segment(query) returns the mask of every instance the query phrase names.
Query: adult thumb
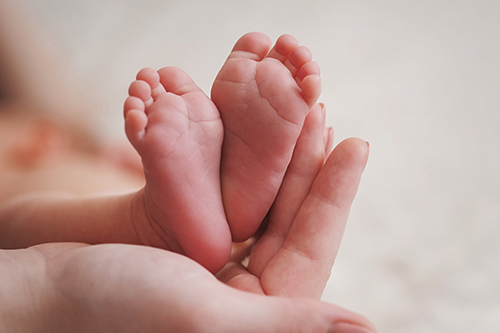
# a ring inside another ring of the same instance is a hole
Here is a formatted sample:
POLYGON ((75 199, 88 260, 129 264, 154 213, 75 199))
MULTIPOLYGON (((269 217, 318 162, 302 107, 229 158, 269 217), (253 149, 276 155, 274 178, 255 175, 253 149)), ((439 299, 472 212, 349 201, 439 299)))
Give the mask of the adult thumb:
MULTIPOLYGON (((239 295, 229 298, 224 310, 226 319, 216 331, 221 332, 288 332, 341 333, 372 333, 377 331, 367 319, 360 315, 335 305, 308 298, 289 298, 260 295, 234 290, 239 295)), ((222 301, 219 297, 218 303, 220 307, 222 301)))

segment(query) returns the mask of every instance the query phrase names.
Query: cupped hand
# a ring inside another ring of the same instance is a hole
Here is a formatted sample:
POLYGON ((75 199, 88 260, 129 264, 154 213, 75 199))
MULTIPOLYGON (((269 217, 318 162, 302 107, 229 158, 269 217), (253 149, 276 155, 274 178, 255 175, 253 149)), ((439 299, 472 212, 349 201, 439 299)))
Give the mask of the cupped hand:
POLYGON ((254 247, 251 241, 239 246, 233 255, 232 260, 219 274, 221 280, 234 287, 262 294, 279 296, 320 298, 327 282, 341 242, 350 208, 357 190, 359 182, 367 160, 369 149, 367 143, 359 139, 348 139, 342 142, 329 154, 331 137, 323 138, 324 113, 318 104, 309 113, 298 141, 290 164, 275 202, 267 218, 267 227, 254 247), (241 259, 247 255, 248 267, 241 264, 241 259))
MULTIPOLYGON (((12 298, 24 302, 24 306, 17 306, 15 316, 0 316, 6 319, 0 326, 4 331, 41 332, 118 332, 122 333, 155 332, 369 332, 366 328, 370 325, 364 318, 341 308, 315 300, 299 298, 274 297, 242 291, 224 284, 199 264, 184 256, 164 250, 142 246, 117 244, 89 245, 70 243, 52 243, 17 252, 17 268, 24 259, 32 267, 22 274, 17 284, 17 289, 10 289, 12 298), (359 331, 346 330, 356 324, 359 331)), ((9 298, 2 297, 3 304, 11 304, 9 298)))
POLYGON ((362 316, 336 306, 318 300, 328 279, 340 243, 347 218, 368 154, 366 142, 356 139, 349 139, 339 144, 325 161, 330 140, 325 140, 317 129, 324 124, 324 114, 315 106, 308 117, 278 197, 268 217, 267 226, 258 243, 234 255, 233 259, 216 277, 200 265, 186 257, 172 252, 149 247, 119 244, 90 245, 73 243, 45 244, 23 250, 1 251, 0 259, 11 263, 13 268, 8 275, 15 278, 5 293, 0 289, 4 304, 15 299, 15 315, 5 315, 0 305, 0 318, 9 318, 0 325, 0 331, 53 332, 312 332, 375 332, 373 326, 362 316), (248 268, 241 265, 242 253, 249 256, 248 268))

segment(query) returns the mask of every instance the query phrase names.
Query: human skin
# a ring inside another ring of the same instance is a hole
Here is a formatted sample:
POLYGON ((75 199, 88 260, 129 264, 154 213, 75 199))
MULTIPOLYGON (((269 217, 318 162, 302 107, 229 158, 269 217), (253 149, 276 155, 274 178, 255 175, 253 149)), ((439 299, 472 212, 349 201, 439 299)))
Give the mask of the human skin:
MULTIPOLYGON (((111 244, 94 246, 71 243, 46 244, 21 250, 1 251, 0 294, 2 301, 0 305, 0 331, 47 332, 107 332, 111 331, 130 332, 277 332, 375 332, 373 326, 363 317, 333 305, 320 302, 317 298, 324 287, 326 272, 330 270, 341 238, 338 234, 342 229, 368 155, 368 148, 364 140, 350 139, 339 144, 315 176, 312 183, 298 188, 304 199, 294 211, 298 213, 293 217, 286 238, 275 252, 275 247, 250 253, 250 261, 269 263, 260 265, 265 273, 260 277, 244 269, 236 257, 222 270, 217 279, 204 268, 187 257, 168 251, 142 246, 111 244), (290 279, 280 272, 286 267, 299 275, 320 278, 316 279, 290 279), (335 250, 324 252, 321 258, 316 257, 320 249, 330 248, 335 250), (307 229, 309 237, 296 237, 307 229)), ((292 202, 291 192, 286 191, 279 194, 285 202, 292 202)), ((290 179, 301 176, 301 172, 285 175, 290 179)), ((270 220, 264 237, 274 222, 270 220)))
MULTIPOLYGON (((22 136, 14 140, 12 151, 5 154, 19 156, 19 149, 15 143, 29 141, 28 156, 37 151, 35 165, 24 165, 25 159, 20 160, 21 165, 9 170, 11 174, 19 174, 15 188, 25 188, 26 194, 12 198, 0 207, 0 245, 4 248, 20 248, 46 242, 74 241, 94 244, 112 242, 147 245, 166 249, 185 254, 201 263, 211 271, 216 272, 223 267, 229 256, 231 241, 221 202, 218 167, 209 177, 205 177, 206 167, 197 163, 189 163, 190 169, 186 168, 184 160, 190 157, 191 152, 181 144, 173 149, 188 154, 171 168, 159 167, 158 162, 157 144, 150 140, 141 144, 150 150, 141 149, 145 166, 146 178, 149 182, 144 189, 120 195, 85 195, 72 191, 71 186, 92 187, 97 180, 98 187, 110 179, 109 172, 104 173, 96 157, 88 154, 81 154, 68 147, 59 147, 55 153, 45 141, 54 142, 62 139, 45 139, 54 135, 52 131, 43 131, 41 136, 31 127, 22 126, 26 129, 18 132, 34 138, 27 140, 22 136), (207 213, 192 216, 192 212, 198 212, 200 206, 213 209, 217 204, 220 213, 214 221, 214 214, 207 213), (34 186, 41 181, 49 191, 43 191, 43 186, 34 186), (210 178, 208 184, 197 181, 210 178), (203 190, 205 195, 192 196, 203 190), (158 207, 163 207, 159 214, 154 210, 158 207), (186 222, 187 212, 190 218, 191 224, 186 222), (63 184, 69 186, 60 188, 56 184, 63 184), (46 174, 44 170, 58 172, 46 174), (164 199, 172 196, 176 201, 164 199), (190 172, 191 169, 200 171, 201 173, 190 172), (165 182, 169 177, 174 183, 165 182), (200 198, 203 202, 190 200, 200 198)), ((184 83, 184 78, 173 74, 173 70, 166 70, 162 84, 170 90, 173 85, 184 83)), ((136 135, 131 115, 138 112, 128 110, 126 117, 129 137, 136 135)), ((322 123, 315 127, 318 143, 323 146, 324 117, 322 123)), ((211 101, 197 88, 191 100, 211 101)), ((209 151, 210 169, 220 160, 220 152, 212 156, 209 151)), ((160 139, 164 139, 164 134, 172 124, 167 122, 167 128, 160 127, 160 139)), ((160 112, 175 113, 168 107, 160 112)), ((324 162, 324 146, 320 163, 324 162)), ((171 164, 173 158, 163 158, 171 164)), ((158 141, 165 146, 165 140, 158 141)), ((180 94, 172 96, 180 99, 180 94)), ((200 140, 201 148, 205 140, 200 140)), ((137 145, 137 140, 131 140, 137 145)))
POLYGON ((213 103, 185 72, 176 67, 166 67, 156 71, 147 67, 140 71, 129 89, 129 96, 124 105, 125 127, 128 139, 142 157, 146 182, 142 194, 147 220, 140 229, 153 228, 166 248, 174 248, 215 271, 223 266, 230 254, 231 240, 244 241, 254 234, 275 198, 288 166, 305 118, 318 98, 321 88, 318 65, 312 61, 310 51, 290 35, 282 35, 272 49, 270 39, 262 33, 249 33, 239 39, 214 82, 212 90, 213 103))
POLYGON ((248 238, 258 229, 260 222, 266 215, 276 196, 291 158, 295 144, 300 133, 306 116, 317 100, 321 92, 320 70, 318 64, 313 61, 311 53, 307 47, 299 45, 298 41, 291 35, 282 35, 273 46, 270 38, 261 33, 251 32, 241 37, 236 43, 214 82, 211 92, 211 97, 220 112, 224 127, 224 140, 222 149, 221 172, 222 195, 227 219, 231 229, 233 240, 242 241, 248 238))
MULTIPOLYGON (((205 269, 187 258, 174 253, 146 247, 127 245, 98 245, 60 243, 41 245, 27 249, 0 252, 0 331, 46 332, 111 331, 191 331, 195 329, 201 331, 234 332, 236 326, 243 331, 320 331, 334 326, 336 331, 347 331, 346 323, 358 323, 369 326, 363 318, 333 306, 302 298, 295 300, 264 296, 257 297, 228 288, 216 280, 205 269), (172 309, 170 316, 156 312, 158 308, 172 309), (193 297, 187 288, 200 292, 193 297), (207 304, 200 313, 199 301, 207 304), (143 294, 144 290, 150 290, 152 294, 143 294), (179 304, 186 305, 178 311, 179 304), (201 318, 192 325, 194 318, 201 318), (165 286, 165 280, 173 283, 165 286)), ((30 34, 20 33, 19 27, 29 27, 21 20, 21 25, 9 7, 14 1, 0 1, 1 24, 0 44, 9 46, 1 49, 0 57, 6 65, 8 96, 16 99, 20 106, 57 115, 65 115, 69 111, 78 113, 82 116, 70 124, 84 150, 94 150, 94 143, 80 138, 88 139, 88 129, 79 128, 88 118, 89 105, 80 96, 76 96, 66 86, 67 80, 58 83, 60 62, 51 56, 42 58, 38 48, 34 50, 30 34)), ((94 156, 75 154, 55 161, 59 166, 46 165, 29 176, 19 173, 19 179, 32 186, 31 177, 38 178, 37 189, 52 188, 67 190, 67 181, 78 180, 81 186, 76 196, 56 194, 38 197, 47 200, 55 200, 47 208, 55 213, 66 208, 76 213, 87 212, 94 207, 102 220, 89 219, 89 215, 62 215, 63 223, 53 225, 60 233, 58 240, 64 240, 68 235, 68 220, 75 218, 77 236, 95 241, 115 241, 142 242, 149 237, 131 233, 130 224, 109 223, 109 218, 119 217, 124 209, 131 208, 115 197, 97 198, 80 201, 79 195, 96 191, 88 179, 99 179, 103 190, 115 188, 105 184, 116 170, 103 174, 103 168, 96 166, 94 156), (99 177, 78 178, 73 168, 83 162, 84 168, 99 177), (99 214, 105 211, 113 214, 99 214)), ((267 287, 253 288, 262 277, 244 271, 238 260, 230 263, 218 276, 229 284, 257 293, 292 295, 289 290, 295 290, 297 295, 316 297, 326 275, 327 267, 310 274, 323 277, 307 285, 288 287, 284 291, 267 287)), ((272 268, 267 269, 263 263, 271 259, 299 268, 286 260, 280 260, 281 252, 259 250, 261 254, 251 253, 252 262, 257 263, 268 277, 278 276, 272 268)), ((48 225, 42 221, 36 228, 28 224, 14 235, 32 237, 31 242, 40 243, 40 234, 48 225)), ((47 223, 53 223, 52 216, 39 210, 33 217, 43 217, 47 223)), ((278 240, 273 247, 281 248, 278 240)), ((343 221, 335 221, 341 228, 343 221)), ((125 196, 127 200, 135 196, 125 196)), ((148 242, 155 243, 152 237, 148 242)), ((275 285, 281 285, 277 279, 275 285)), ((41 160, 31 159, 37 163, 41 160)))
POLYGON ((226 218, 222 201, 220 180, 221 176, 220 164, 223 135, 223 126, 219 112, 213 103, 185 72, 175 67, 166 67, 156 71, 149 68, 142 69, 137 75, 137 80, 130 85, 129 94, 124 106, 126 135, 142 159, 146 183, 142 191, 144 211, 146 215, 138 229, 153 229, 167 247, 183 253, 214 271, 220 269, 228 260, 231 250, 231 233, 226 218))
POLYGON ((113 244, 91 246, 73 243, 61 243, 40 245, 29 249, 0 252, 0 261, 2 265, 0 293, 2 300, 0 307, 0 331, 11 332, 180 332, 344 332, 341 328, 347 323, 363 327, 358 330, 345 332, 369 332, 370 324, 361 316, 335 306, 315 300, 298 298, 284 298, 260 295, 235 289, 223 284, 201 266, 188 258, 172 252, 141 246, 113 244))

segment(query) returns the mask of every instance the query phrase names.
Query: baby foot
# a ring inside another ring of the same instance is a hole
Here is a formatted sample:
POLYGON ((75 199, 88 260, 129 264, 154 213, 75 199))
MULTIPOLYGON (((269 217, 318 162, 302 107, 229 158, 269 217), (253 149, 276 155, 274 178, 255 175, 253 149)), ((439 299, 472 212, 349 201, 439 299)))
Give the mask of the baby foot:
POLYGON ((234 240, 241 241, 249 237, 255 232, 271 206, 277 193, 290 160, 296 142, 301 130, 305 117, 320 95, 321 87, 319 66, 312 59, 310 51, 305 46, 300 46, 295 38, 289 35, 282 35, 271 50, 271 42, 267 36, 259 33, 249 33, 239 39, 218 75, 212 87, 212 99, 220 111, 224 125, 224 137, 221 167, 221 178, 224 207, 234 240))
POLYGON ((147 185, 142 192, 145 215, 138 223, 137 228, 152 228, 164 244, 159 245, 185 254, 215 272, 227 262, 231 246, 231 235, 225 218, 220 191, 220 165, 223 128, 218 109, 185 72, 177 68, 169 67, 155 71, 148 68, 141 70, 129 90, 129 96, 124 107, 126 133, 129 140, 141 156, 147 185))

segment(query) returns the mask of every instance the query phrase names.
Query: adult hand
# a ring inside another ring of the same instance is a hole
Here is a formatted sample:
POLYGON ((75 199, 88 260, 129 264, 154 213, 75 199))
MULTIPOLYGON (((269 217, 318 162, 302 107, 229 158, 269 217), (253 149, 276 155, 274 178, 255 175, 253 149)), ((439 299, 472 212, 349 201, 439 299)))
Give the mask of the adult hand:
POLYGON ((233 286, 262 294, 295 297, 306 297, 319 298, 327 282, 341 242, 350 208, 357 190, 368 156, 368 144, 360 139, 348 139, 338 145, 325 162, 325 156, 329 155, 333 138, 329 135, 323 141, 321 129, 324 125, 324 112, 317 106, 309 113, 298 141, 290 164, 275 202, 267 218, 266 227, 255 247, 252 242, 243 243, 233 254, 231 262, 219 274, 220 279, 233 286), (240 263, 245 256, 248 268, 240 263))
MULTIPOLYGON (((341 242, 350 208, 357 190, 362 172, 366 164, 369 148, 366 142, 359 139, 348 139, 338 145, 330 155, 332 138, 331 133, 323 141, 324 112, 317 106, 310 111, 295 149, 293 157, 284 179, 279 193, 265 223, 266 227, 256 245, 251 241, 242 244, 234 251, 230 262, 218 275, 221 280, 236 288, 260 294, 291 297, 320 298, 327 282, 341 242), (241 264, 244 257, 247 264, 241 264), (325 157, 329 155, 326 164, 325 157)), ((367 327, 374 328, 365 322, 367 327)))
POLYGON ((325 155, 328 155, 328 141, 323 140, 324 112, 317 106, 309 113, 298 141, 290 164, 275 202, 268 216, 267 226, 256 246, 247 246, 234 254, 232 262, 219 274, 221 279, 229 284, 242 289, 246 287, 255 292, 270 295, 319 298, 327 282, 341 242, 350 208, 368 157, 368 144, 360 139, 348 139, 338 145, 325 162, 325 155), (243 267, 240 262, 243 257, 249 254, 248 268, 243 267))
POLYGON ((312 298, 321 294, 333 263, 347 217, 367 156, 368 150, 365 143, 356 139, 347 140, 335 149, 324 166, 324 144, 321 158, 307 159, 301 152, 312 152, 310 143, 319 141, 302 135, 280 193, 270 214, 268 228, 250 255, 250 265, 248 271, 236 261, 229 263, 219 276, 219 280, 201 266, 188 258, 171 252, 144 246, 109 244, 92 246, 73 243, 45 244, 23 250, 0 251, 0 331, 51 332, 334 332, 370 332, 374 330, 370 323, 359 315, 312 298))
POLYGON ((29 249, 0 252, 0 332, 134 332, 283 332, 342 332, 342 323, 353 323, 367 325, 361 317, 331 305, 312 300, 272 297, 241 291, 223 284, 199 264, 184 256, 172 252, 144 246, 114 244, 96 245, 92 246, 74 243, 43 244, 29 249))

